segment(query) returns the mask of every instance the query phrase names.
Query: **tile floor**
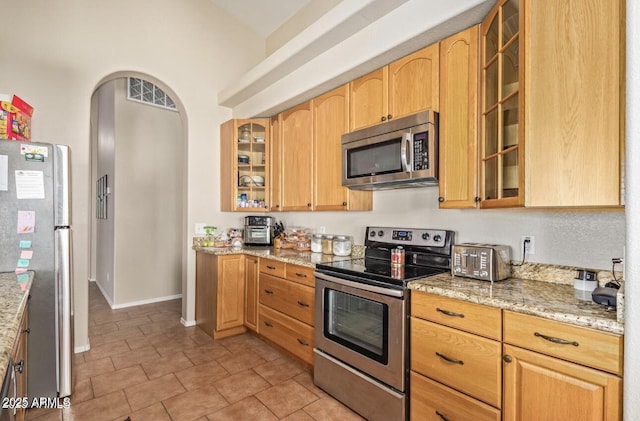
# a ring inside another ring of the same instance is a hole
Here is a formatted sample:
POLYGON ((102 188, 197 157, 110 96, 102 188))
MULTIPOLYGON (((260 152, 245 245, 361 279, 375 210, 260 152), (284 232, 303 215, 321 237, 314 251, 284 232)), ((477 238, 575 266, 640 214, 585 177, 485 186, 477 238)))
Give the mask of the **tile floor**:
POLYGON ((74 356, 75 387, 69 408, 61 410, 34 409, 27 412, 27 420, 121 421, 130 416, 131 421, 192 420, 361 420, 357 415, 313 385, 312 376, 297 363, 253 335, 245 334, 215 341, 195 326, 187 328, 180 324, 181 299, 115 310, 111 309, 94 283, 89 284, 89 331, 91 350, 74 356))

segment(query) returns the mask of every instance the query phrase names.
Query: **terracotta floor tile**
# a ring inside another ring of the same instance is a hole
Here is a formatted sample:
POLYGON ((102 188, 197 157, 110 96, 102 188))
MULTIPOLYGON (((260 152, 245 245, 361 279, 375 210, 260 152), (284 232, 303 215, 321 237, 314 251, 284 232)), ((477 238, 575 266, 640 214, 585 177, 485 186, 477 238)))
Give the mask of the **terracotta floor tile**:
POLYGON ((315 421, 332 421, 336 420, 347 421, 358 421, 363 419, 341 403, 332 398, 328 397, 312 403, 304 408, 304 411, 311 415, 315 421))
POLYGON ((216 361, 213 361, 189 368, 176 372, 175 375, 183 386, 188 390, 193 390, 212 384, 218 380, 230 376, 229 372, 216 361))
POLYGON ((319 399, 318 397, 301 385, 293 380, 289 380, 275 385, 270 388, 256 394, 255 396, 277 416, 281 418, 291 414, 313 402, 319 399))
POLYGON ((222 395, 212 386, 205 386, 205 387, 191 391, 182 394, 163 401, 163 404, 174 421, 190 421, 196 418, 204 416, 209 413, 214 412, 229 405, 222 395))
POLYGON ((211 344, 203 345, 198 346, 198 347, 185 350, 184 353, 191 361, 195 365, 197 365, 216 360, 224 358, 229 358, 232 354, 223 346, 214 344, 211 341, 211 344))
POLYGON ((135 365, 155 359, 160 358, 160 355, 158 354, 153 346, 148 346, 136 349, 123 353, 111 356, 111 359, 116 370, 135 365))
POLYGON ((255 352, 267 361, 271 361, 286 356, 282 352, 269 345, 264 342, 260 341, 259 343, 252 344, 249 349, 253 350, 255 352))
POLYGON ((149 335, 143 335, 139 337, 131 338, 126 339, 127 342, 130 348, 133 350, 141 348, 152 345, 156 345, 167 341, 167 336, 163 333, 157 333, 149 335))
POLYGON ((164 332, 168 329, 182 326, 179 320, 171 321, 151 322, 147 324, 141 325, 139 327, 145 335, 147 335, 159 332, 164 332))
POLYGON ((97 360, 114 355, 123 353, 131 350, 125 340, 119 340, 121 341, 112 342, 100 345, 94 346, 92 342, 90 350, 84 353, 85 361, 90 361, 97 360))
POLYGON ((255 352, 251 350, 245 350, 234 354, 233 351, 231 356, 227 358, 220 358, 218 361, 226 370, 233 374, 246 370, 246 369, 255 367, 265 363, 266 361, 255 352))
POLYGON ((292 378, 306 388, 320 398, 326 397, 330 396, 328 394, 318 387, 313 383, 313 377, 312 373, 304 371, 300 374, 292 378))
POLYGON ((91 317, 95 325, 99 325, 112 322, 115 322, 128 319, 128 316, 126 312, 115 313, 114 311, 110 313, 93 314, 91 317))
POLYGON ((253 370, 250 369, 233 375, 217 381, 214 384, 220 393, 231 403, 236 402, 270 387, 271 385, 253 370))
POLYGON ((96 336, 114 332, 119 330, 118 326, 115 321, 103 324, 92 327, 90 330, 89 334, 90 338, 96 336))
POLYGON ((314 418, 313 418, 307 413, 303 410, 299 410, 290 415, 286 417, 281 419, 281 420, 286 421, 314 421, 314 418))
POLYGON ((87 379, 80 381, 76 380, 73 386, 73 393, 71 399, 72 404, 74 404, 89 400, 94 398, 93 388, 92 386, 91 379, 87 379))
POLYGON ((271 361, 256 367, 254 367, 255 372, 257 373, 270 383, 275 384, 285 381, 299 374, 303 371, 299 364, 286 357, 283 357, 278 359, 271 361))
POLYGON ((176 321, 180 322, 181 314, 173 311, 158 311, 147 316, 151 321, 156 322, 172 321, 176 321))
POLYGON ((103 420, 108 421, 118 417, 122 417, 131 411, 123 390, 120 390, 104 396, 98 399, 94 399, 77 404, 73 404, 67 409, 63 410, 63 419, 66 421, 99 421, 103 420))
POLYGON ((273 421, 278 419, 270 410, 254 397, 249 397, 241 401, 237 402, 218 411, 207 415, 208 421, 250 420, 253 421, 273 421))
POLYGON ((131 413, 113 420, 114 421, 122 421, 128 417, 133 421, 171 421, 171 417, 170 417, 162 403, 158 403, 142 409, 138 411, 131 413))
POLYGON ((165 376, 129 387, 124 389, 126 396, 133 412, 143 408, 185 392, 184 388, 173 374, 169 374, 165 376))
POLYGON ((230 351, 235 353, 243 351, 256 345, 265 343, 259 339, 251 334, 245 332, 244 334, 232 336, 222 339, 216 341, 216 343, 223 345, 230 351))
POLYGON ((142 337, 143 335, 142 331, 137 327, 129 327, 101 335, 97 335, 90 339, 90 343, 92 348, 96 346, 107 344, 123 340, 134 338, 142 337))
POLYGON ((149 380, 141 366, 139 365, 134 366, 92 377, 91 380, 95 397, 97 398, 115 391, 124 389, 128 387, 143 383, 149 380))
POLYGON ((155 344, 156 351, 162 356, 164 356, 177 353, 178 352, 197 347, 198 346, 191 338, 185 337, 184 338, 174 339, 173 340, 169 339, 162 343, 155 344))
POLYGON ((31 421, 31 420, 42 421, 62 421, 62 409, 50 409, 38 408, 36 409, 31 409, 27 410, 26 415, 26 420, 31 421))
POLYGON ((130 327, 136 327, 148 324, 153 322, 149 317, 145 316, 135 317, 137 318, 130 318, 128 315, 127 319, 116 322, 119 329, 124 329, 130 327))
POLYGON ((76 382, 80 382, 88 379, 93 376, 113 371, 115 370, 110 358, 104 358, 99 360, 89 361, 74 368, 75 372, 76 382))
POLYGON ((142 367, 149 379, 153 379, 171 373, 185 369, 194 365, 185 355, 182 351, 177 353, 157 358, 154 358, 142 363, 142 367))

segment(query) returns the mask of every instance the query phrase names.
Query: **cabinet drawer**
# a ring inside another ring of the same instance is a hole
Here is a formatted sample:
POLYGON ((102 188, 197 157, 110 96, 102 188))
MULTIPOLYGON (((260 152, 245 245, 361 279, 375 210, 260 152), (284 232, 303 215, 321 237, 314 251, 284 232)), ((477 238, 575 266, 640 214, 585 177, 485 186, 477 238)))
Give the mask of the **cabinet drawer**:
POLYGON ((312 326, 314 325, 314 306, 315 290, 312 288, 268 275, 263 275, 260 280, 260 286, 259 299, 261 304, 268 306, 285 314, 299 320, 312 326))
POLYGON ((260 272, 284 278, 285 276, 285 269, 286 263, 266 258, 260 258, 259 267, 260 272))
POLYGON ((314 331, 312 327, 306 324, 291 318, 260 304, 259 314, 260 334, 309 364, 313 364, 314 331))
POLYGON ((292 281, 307 285, 311 287, 315 287, 314 268, 290 264, 286 264, 286 278, 292 281))
POLYGON ((411 322, 411 368, 417 372, 477 398, 497 408, 501 406, 501 343, 492 340, 412 317, 411 322))
POLYGON ((422 420, 431 421, 441 421, 445 419, 451 421, 465 421, 469 420, 480 421, 501 421, 501 411, 481 402, 412 371, 410 375, 411 386, 410 390, 411 414, 409 418, 413 421, 422 420))
POLYGON ((529 315, 506 311, 504 311, 504 342, 602 370, 620 375, 622 375, 623 341, 623 336, 598 331, 529 315))
POLYGON ((411 293, 411 308, 412 316, 421 318, 476 334, 499 340, 502 338, 502 328, 501 309, 486 306, 412 290, 411 293))

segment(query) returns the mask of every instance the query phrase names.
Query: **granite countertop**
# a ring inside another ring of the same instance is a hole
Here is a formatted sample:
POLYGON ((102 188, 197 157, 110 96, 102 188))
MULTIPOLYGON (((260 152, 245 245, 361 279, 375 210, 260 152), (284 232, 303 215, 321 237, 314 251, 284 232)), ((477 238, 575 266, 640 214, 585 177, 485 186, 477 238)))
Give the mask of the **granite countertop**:
POLYGON ((624 324, 617 321, 616 311, 607 311, 603 306, 596 304, 590 300, 583 300, 576 298, 576 293, 572 285, 567 285, 541 281, 512 278, 494 283, 459 277, 453 277, 449 272, 413 281, 408 284, 410 289, 434 294, 532 315, 616 334, 624 334, 624 324))
POLYGON ((198 252, 218 255, 241 254, 249 255, 257 257, 269 258, 275 260, 307 267, 314 268, 317 263, 327 263, 344 260, 349 260, 358 257, 358 250, 356 245, 353 250, 352 255, 343 257, 319 253, 313 253, 309 251, 298 251, 291 249, 276 249, 272 247, 260 246, 244 246, 240 248, 226 247, 228 248, 205 247, 194 245, 193 249, 198 252))
POLYGON ((18 283, 17 275, 13 272, 4 273, 0 273, 0 379, 4 379, 9 359, 14 347, 17 336, 19 327, 26 306, 34 272, 27 272, 28 277, 28 281, 24 283, 18 283))

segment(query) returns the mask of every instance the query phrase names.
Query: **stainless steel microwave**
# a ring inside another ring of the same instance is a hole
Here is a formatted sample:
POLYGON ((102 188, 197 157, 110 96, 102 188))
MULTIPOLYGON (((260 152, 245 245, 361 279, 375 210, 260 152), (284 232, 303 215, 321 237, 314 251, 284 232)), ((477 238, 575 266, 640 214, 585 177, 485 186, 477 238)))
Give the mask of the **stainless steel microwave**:
POLYGON ((419 113, 348 133, 342 136, 342 184, 352 189, 371 190, 438 185, 438 113, 428 110, 419 113))

